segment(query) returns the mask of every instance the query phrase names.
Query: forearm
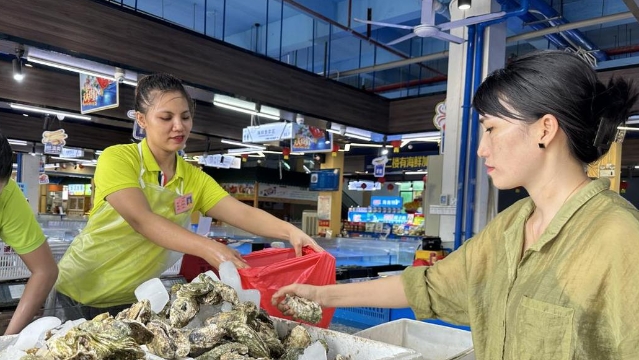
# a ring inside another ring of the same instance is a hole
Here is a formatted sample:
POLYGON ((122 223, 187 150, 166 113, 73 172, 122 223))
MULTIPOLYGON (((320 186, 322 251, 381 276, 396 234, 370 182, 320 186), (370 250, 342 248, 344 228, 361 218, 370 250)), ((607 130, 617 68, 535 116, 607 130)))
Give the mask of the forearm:
POLYGON ((371 307, 394 308, 401 308, 409 306, 408 301, 405 295, 402 282, 399 276, 392 276, 376 280, 356 283, 323 286, 318 288, 319 293, 318 298, 320 305, 326 307, 371 307))
POLYGON ((130 225, 147 239, 160 246, 167 249, 201 257, 210 262, 213 252, 216 247, 224 245, 196 234, 178 225, 163 217, 156 214, 150 213, 144 220, 130 225))
POLYGON ((29 324, 38 313, 42 307, 57 278, 57 267, 55 271, 45 272, 33 273, 27 283, 18 305, 6 330, 5 335, 15 334, 21 331, 25 326, 29 324))
POLYGON ((233 204, 219 206, 225 211, 216 211, 211 216, 223 221, 233 226, 244 230, 256 235, 268 238, 274 238, 284 240, 288 240, 292 230, 296 229, 294 225, 279 219, 268 213, 262 210, 240 203, 236 200, 229 197, 220 201, 223 202, 233 202, 233 204), (239 208, 234 208, 239 205, 239 208))

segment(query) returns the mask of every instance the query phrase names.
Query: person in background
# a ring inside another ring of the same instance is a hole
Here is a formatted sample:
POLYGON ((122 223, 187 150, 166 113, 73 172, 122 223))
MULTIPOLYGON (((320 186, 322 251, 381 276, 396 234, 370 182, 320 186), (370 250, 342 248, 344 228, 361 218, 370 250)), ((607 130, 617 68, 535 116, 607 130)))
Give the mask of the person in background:
POLYGON ((6 335, 19 333, 25 326, 31 322, 42 307, 58 276, 58 269, 47 241, 25 197, 15 181, 11 179, 12 167, 12 150, 6 138, 0 133, 0 238, 5 245, 11 247, 20 257, 31 273, 17 307, 5 332, 6 335))
POLYGON ((98 160, 95 175, 95 203, 85 228, 75 239, 59 264, 61 274, 56 284, 58 307, 65 308, 65 316, 70 319, 83 317, 89 319, 103 312, 116 313, 136 301, 134 290, 145 281, 158 276, 177 261, 182 253, 199 256, 217 269, 223 261, 232 261, 239 269, 247 266, 237 251, 217 242, 189 231, 191 211, 196 211, 257 235, 290 241, 299 257, 303 246, 310 246, 317 251, 323 250, 315 241, 298 228, 259 209, 243 204, 227 194, 215 180, 198 168, 189 164, 177 153, 185 147, 193 125, 194 103, 179 79, 167 74, 153 74, 142 78, 137 85, 135 96, 136 122, 146 133, 146 138, 137 144, 116 145, 105 149, 98 160))
POLYGON ((271 299, 285 314, 292 315, 291 310, 279 302, 284 294, 295 294, 313 300, 326 307, 363 306, 397 308, 410 306, 418 319, 435 318, 458 324, 470 325, 477 360, 497 360, 639 359, 639 243, 639 211, 610 188, 607 177, 591 181, 584 168, 606 153, 617 135, 617 127, 625 122, 637 100, 637 91, 625 79, 612 79, 607 86, 600 82, 592 68, 578 56, 563 51, 542 51, 523 56, 487 77, 476 93, 473 104, 484 130, 478 152, 494 185, 499 189, 525 188, 529 195, 500 213, 480 232, 447 257, 431 267, 409 267, 401 275, 360 283, 318 287, 295 284, 281 288, 271 299))

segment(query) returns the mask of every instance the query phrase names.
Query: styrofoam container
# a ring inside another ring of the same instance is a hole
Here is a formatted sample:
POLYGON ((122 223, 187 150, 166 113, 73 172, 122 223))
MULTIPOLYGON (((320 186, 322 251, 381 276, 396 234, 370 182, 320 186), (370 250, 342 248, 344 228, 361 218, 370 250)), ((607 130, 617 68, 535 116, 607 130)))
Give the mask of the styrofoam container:
MULTIPOLYGON (((413 350, 393 344, 368 339, 330 330, 302 324, 310 334, 312 341, 323 339, 327 342, 329 348, 328 359, 334 359, 338 354, 349 356, 351 360, 388 360, 392 359, 401 360, 423 360, 422 355, 413 350)), ((272 317, 275 327, 280 337, 286 334, 299 323, 280 318, 272 317)))
MULTIPOLYGON (((350 360, 424 360, 422 355, 413 350, 406 348, 382 342, 367 339, 347 334, 302 324, 308 331, 313 342, 323 338, 329 346, 328 359, 334 359, 337 354, 350 355, 350 360)), ((274 317, 271 317, 280 338, 300 323, 274 317)), ((7 336, 0 336, 0 356, 7 347, 15 342, 17 335, 11 335, 7 336)), ((159 358, 147 353, 147 360, 159 358)))
POLYGON ((471 333, 467 331, 409 319, 399 319, 363 330, 354 334, 355 336, 378 341, 415 350, 422 355, 424 360, 473 360, 475 359, 471 333))

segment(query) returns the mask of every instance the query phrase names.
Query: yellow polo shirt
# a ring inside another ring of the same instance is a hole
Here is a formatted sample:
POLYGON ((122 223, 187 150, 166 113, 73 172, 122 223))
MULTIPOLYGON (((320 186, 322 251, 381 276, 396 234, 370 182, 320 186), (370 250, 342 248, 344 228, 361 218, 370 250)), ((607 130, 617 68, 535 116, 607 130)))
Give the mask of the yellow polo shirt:
MULTIPOLYGON (((95 187, 95 198, 92 213, 102 205, 108 195, 126 188, 140 188, 139 180, 141 164, 137 144, 126 144, 108 147, 99 157, 94 177, 95 187)), ((180 191, 183 185, 183 194, 193 193, 194 209, 204 214, 228 194, 214 179, 198 168, 188 163, 182 158, 177 155, 177 164, 175 174, 165 187, 174 191, 180 191)), ((161 170, 144 139, 141 144, 145 169, 143 179, 146 183, 159 184, 159 177, 161 170)))
POLYGON ((3 242, 12 247, 15 252, 19 254, 24 254, 32 252, 44 243, 46 239, 24 195, 14 180, 10 180, 0 194, 0 238, 3 242))
POLYGON ((539 239, 521 256, 524 238, 524 224, 535 208, 531 198, 521 200, 501 213, 477 235, 432 268, 413 267, 403 271, 402 278, 406 295, 418 319, 437 318, 459 324, 470 324, 477 360, 533 360, 576 360, 639 359, 639 211, 617 193, 610 191, 607 178, 592 182, 582 189, 561 208, 539 239))

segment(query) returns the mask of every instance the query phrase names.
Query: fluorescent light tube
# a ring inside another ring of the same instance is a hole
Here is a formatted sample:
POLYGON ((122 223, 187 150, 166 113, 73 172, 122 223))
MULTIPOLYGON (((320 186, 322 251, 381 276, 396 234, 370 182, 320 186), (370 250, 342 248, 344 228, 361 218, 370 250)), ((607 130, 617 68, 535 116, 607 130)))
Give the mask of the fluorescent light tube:
POLYGON ((27 141, 21 140, 8 139, 8 143, 12 145, 22 146, 26 146, 27 145, 27 141))
POLYGON ((281 118, 280 114, 280 110, 267 106, 261 105, 260 107, 260 111, 258 115, 261 117, 264 117, 269 119, 278 120, 281 118))
POLYGON ((220 102, 216 101, 213 101, 214 105, 220 107, 235 111, 244 113, 252 115, 259 115, 256 111, 235 106, 220 102))
POLYGON ((108 75, 104 73, 94 71, 60 63, 44 59, 37 58, 32 56, 27 56, 27 60, 31 62, 61 69, 79 73, 83 73, 89 75, 105 78, 111 80, 115 80, 114 75, 108 75))
POLYGON ((45 108, 26 105, 11 103, 10 107, 14 109, 34 112, 39 113, 49 114, 56 115, 83 120, 91 120, 91 116, 82 115, 68 112, 53 110, 45 108))
POLYGON ((222 139, 221 142, 222 143, 233 145, 250 148, 255 149, 265 150, 266 148, 265 146, 257 145, 231 140, 226 139, 222 139))
POLYGON ((440 137, 441 133, 438 131, 433 131, 429 132, 425 132, 401 135, 401 140, 407 140, 418 139, 429 138, 440 137))
POLYGON ((353 147, 367 147, 380 148, 383 146, 380 144, 372 144, 354 143, 349 144, 353 147))
POLYGON ((256 104, 252 102, 243 100, 234 97, 218 94, 214 94, 214 103, 217 103, 226 105, 237 108, 241 108, 245 110, 249 110, 257 113, 256 104))
POLYGON ((372 140, 371 139, 370 137, 366 137, 366 136, 349 133, 348 132, 343 136, 354 138, 363 140, 368 141, 372 140))
POLYGON ((639 131, 639 128, 637 127, 632 127, 618 126, 617 128, 618 130, 635 131, 639 131))
POLYGON ((227 152, 229 154, 237 155, 255 153, 260 152, 260 149, 250 148, 241 148, 239 149, 228 149, 227 152))
POLYGON ((429 172, 425 171, 408 171, 404 173, 407 175, 417 175, 426 174, 429 172))

